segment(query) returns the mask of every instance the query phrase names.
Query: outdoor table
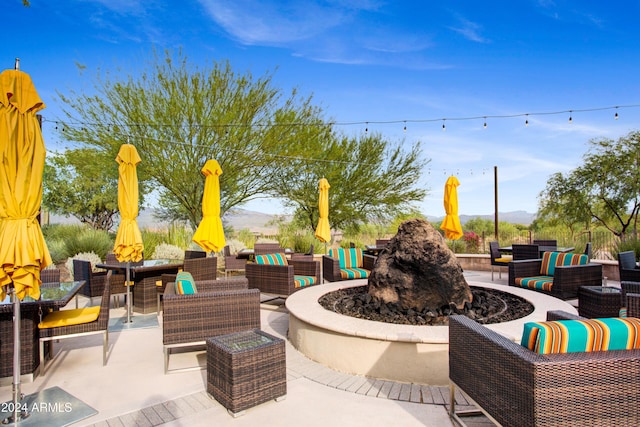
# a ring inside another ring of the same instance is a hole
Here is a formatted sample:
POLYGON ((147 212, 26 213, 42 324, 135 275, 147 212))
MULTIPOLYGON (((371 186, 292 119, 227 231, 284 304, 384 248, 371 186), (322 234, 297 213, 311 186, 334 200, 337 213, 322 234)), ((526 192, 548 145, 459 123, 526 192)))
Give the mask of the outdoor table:
MULTIPOLYGON (((39 352, 39 331, 37 326, 41 319, 51 310, 58 310, 66 305, 77 293, 85 285, 85 281, 76 281, 72 282, 65 282, 44 284, 40 287, 41 295, 40 300, 34 300, 27 296, 20 303, 20 326, 21 330, 20 345, 20 363, 21 381, 32 381, 40 365, 39 352)), ((13 305, 8 295, 0 304, 0 386, 11 385, 13 380, 13 305)))
MULTIPOLYGON (((158 259, 160 260, 145 260, 141 263, 131 263, 130 268, 130 279, 133 283, 133 290, 132 294, 133 304, 133 311, 144 314, 152 313, 157 311, 157 282, 161 280, 162 274, 175 274, 181 270, 184 262, 177 260, 158 259)), ((122 271, 126 274, 127 262, 115 262, 117 263, 97 264, 96 267, 105 269, 122 271)))
POLYGON ((379 245, 381 246, 375 245, 365 245, 365 250, 363 251, 364 253, 369 255, 378 256, 380 251, 384 249, 387 245, 379 245))
POLYGON ((622 302, 621 289, 615 287, 595 286, 582 286, 579 288, 578 303, 578 311, 581 316, 589 318, 618 317, 622 302))
POLYGON ((273 399, 280 400, 286 396, 286 360, 284 340, 273 336, 258 329, 254 329, 245 331, 207 338, 207 392, 225 407, 234 417, 242 414, 244 410, 273 399))

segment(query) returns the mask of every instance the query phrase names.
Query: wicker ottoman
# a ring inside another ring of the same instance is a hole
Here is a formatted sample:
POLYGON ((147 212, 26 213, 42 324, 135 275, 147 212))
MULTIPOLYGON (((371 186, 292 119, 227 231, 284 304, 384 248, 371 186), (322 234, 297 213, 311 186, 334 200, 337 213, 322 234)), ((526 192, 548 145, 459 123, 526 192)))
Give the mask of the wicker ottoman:
POLYGON ((622 302, 621 289, 613 287, 589 286, 581 286, 579 292, 578 311, 581 316, 589 318, 608 317, 618 317, 622 302))
POLYGON ((286 367, 285 344, 282 339, 272 336, 258 329, 246 331, 213 337, 207 339, 207 392, 227 409, 234 416, 241 415, 246 409, 273 399, 278 401, 286 396, 286 367))

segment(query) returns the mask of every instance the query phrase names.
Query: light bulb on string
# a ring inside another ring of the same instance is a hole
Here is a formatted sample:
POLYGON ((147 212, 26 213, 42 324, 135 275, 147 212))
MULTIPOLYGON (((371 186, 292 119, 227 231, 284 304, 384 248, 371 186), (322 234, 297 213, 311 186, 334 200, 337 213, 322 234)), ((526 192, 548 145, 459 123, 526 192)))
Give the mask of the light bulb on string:
POLYGON ((484 118, 483 128, 485 129, 487 128, 486 115, 484 118))
POLYGON ((619 116, 617 111, 618 107, 616 105, 616 111, 614 115, 614 119, 617 120, 618 120, 619 116))
POLYGON ((443 119, 442 130, 445 131, 446 131, 446 127, 445 122, 446 119, 443 119))
POLYGON ((403 130, 405 134, 407 130, 406 121, 404 121, 404 125, 403 130))
POLYGON ((368 133, 368 122, 366 122, 365 134, 366 133, 368 133))
POLYGON ((573 120, 572 119, 572 112, 570 109, 570 114, 568 122, 570 123, 568 124, 572 124, 573 120))
POLYGON ((526 115, 525 126, 528 127, 529 123, 528 118, 528 114, 526 115))

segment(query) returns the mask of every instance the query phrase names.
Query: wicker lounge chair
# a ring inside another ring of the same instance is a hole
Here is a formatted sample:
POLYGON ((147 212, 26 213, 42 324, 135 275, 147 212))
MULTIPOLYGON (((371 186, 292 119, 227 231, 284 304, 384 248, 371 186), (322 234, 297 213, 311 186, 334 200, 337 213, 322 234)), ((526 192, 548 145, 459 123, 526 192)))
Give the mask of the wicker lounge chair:
MULTIPOLYGON (((255 289, 247 289, 247 278, 235 278, 196 282, 197 293, 190 295, 182 295, 176 294, 174 286, 168 285, 165 290, 162 328, 163 332, 164 362, 164 372, 169 373, 169 359, 172 349, 182 347, 204 347, 206 338, 260 327, 260 292, 255 289)), ((187 368, 170 370, 171 372, 200 369, 204 367, 187 368)))
MULTIPOLYGON (((550 291, 535 289, 537 291, 543 292, 564 300, 577 298, 580 286, 600 286, 602 283, 602 265, 595 263, 590 263, 582 265, 576 265, 556 266, 554 270, 552 287, 550 291)), ((509 286, 517 286, 515 278, 531 278, 541 276, 541 267, 543 263, 543 259, 533 259, 529 260, 514 260, 508 264, 509 272, 509 286)))
MULTIPOLYGON (((521 427, 532 426, 640 426, 640 350, 625 350, 555 354, 537 354, 464 316, 451 316, 449 322, 449 369, 451 401, 450 416, 463 425, 463 413, 456 410, 455 403, 456 388, 460 390, 496 424, 521 427)), ((560 312, 548 312, 548 320, 575 319, 576 315, 560 312)))
MULTIPOLYGON (((193 257, 184 259, 183 271, 189 272, 195 281, 215 281, 217 278, 217 257, 193 257)), ((163 304, 161 304, 165 290, 166 284, 175 282, 176 274, 161 274, 161 280, 156 284, 157 296, 157 313, 160 313, 163 304)))
POLYGON ((320 279, 320 266, 319 262, 305 257, 306 258, 293 258, 287 261, 287 265, 276 265, 252 263, 247 263, 246 268, 246 276, 250 289, 254 288, 259 289, 262 293, 274 295, 285 298, 304 287, 299 287, 300 281, 296 281, 296 276, 302 276, 314 279, 312 285, 318 284, 320 279))
POLYGON ((108 341, 108 330, 110 302, 110 281, 112 274, 111 270, 105 274, 105 279, 102 283, 102 290, 100 306, 94 307, 55 311, 45 316, 38 326, 39 330, 39 351, 41 366, 40 374, 44 376, 46 368, 45 349, 45 343, 50 341, 77 337, 96 334, 103 334, 103 366, 107 364, 108 341), (97 311, 97 317, 86 320, 77 320, 88 316, 95 315, 97 311), (63 325, 61 326, 51 326, 53 325, 63 325))
POLYGON ((254 243, 254 255, 262 255, 276 253, 285 253, 285 249, 281 247, 279 243, 254 243))
MULTIPOLYGON (((332 282, 346 280, 341 271, 341 260, 337 257, 330 256, 333 250, 331 250, 329 255, 323 255, 322 260, 323 276, 325 280, 332 282)), ((354 250, 362 252, 360 265, 362 269, 368 272, 366 278, 368 275, 373 268, 376 260, 376 256, 366 254, 359 249, 355 248, 348 249, 349 250, 354 250)))

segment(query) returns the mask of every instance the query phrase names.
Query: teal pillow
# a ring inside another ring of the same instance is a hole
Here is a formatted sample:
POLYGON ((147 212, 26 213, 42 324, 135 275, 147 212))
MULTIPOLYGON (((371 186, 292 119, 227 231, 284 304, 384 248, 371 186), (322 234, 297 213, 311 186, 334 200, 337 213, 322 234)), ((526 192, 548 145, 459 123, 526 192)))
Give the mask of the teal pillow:
POLYGON ((188 295, 197 293, 195 282, 190 272, 178 272, 176 276, 176 280, 175 284, 176 294, 184 295, 188 295))

